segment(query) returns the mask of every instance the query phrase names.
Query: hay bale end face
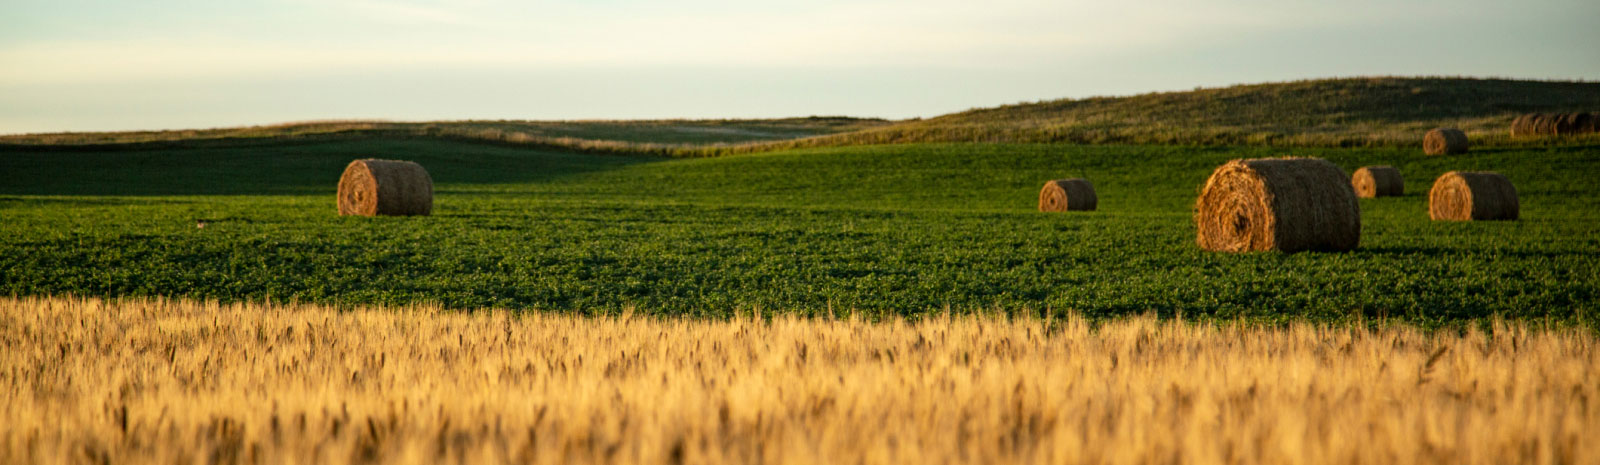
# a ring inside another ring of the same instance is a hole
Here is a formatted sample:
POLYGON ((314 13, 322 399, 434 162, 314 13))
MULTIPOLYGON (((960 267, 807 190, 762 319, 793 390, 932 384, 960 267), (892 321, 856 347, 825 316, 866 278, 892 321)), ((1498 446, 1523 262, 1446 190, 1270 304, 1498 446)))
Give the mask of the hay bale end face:
POLYGON ((1351 175, 1351 185, 1357 197, 1364 198, 1372 198, 1386 196, 1399 196, 1403 194, 1403 180, 1397 168, 1386 165, 1360 167, 1351 175))
POLYGON ((1467 135, 1462 130, 1451 128, 1438 128, 1426 132, 1424 140, 1424 150, 1426 155, 1442 155, 1467 153, 1469 146, 1467 135))
POLYGON ((1448 172, 1436 179, 1429 193, 1429 213, 1432 220, 1470 221, 1475 220, 1518 220, 1520 207, 1515 188, 1505 176, 1492 172, 1453 172, 1448 172))
POLYGON ((399 216, 430 215, 433 193, 431 177, 423 167, 414 162, 393 160, 366 159, 351 162, 343 172, 338 185, 337 202, 339 215, 382 216, 399 216))
POLYGON ((1049 180, 1040 191, 1038 209, 1042 212, 1091 211, 1095 210, 1097 206, 1097 197, 1091 184, 1086 180, 1079 178, 1049 180))
POLYGON ((1277 250, 1287 252, 1307 250, 1340 251, 1354 249, 1359 244, 1360 232, 1359 206, 1348 177, 1335 164, 1319 158, 1273 158, 1265 159, 1233 160, 1217 168, 1205 183, 1196 205, 1197 243, 1206 250, 1230 252, 1277 250))

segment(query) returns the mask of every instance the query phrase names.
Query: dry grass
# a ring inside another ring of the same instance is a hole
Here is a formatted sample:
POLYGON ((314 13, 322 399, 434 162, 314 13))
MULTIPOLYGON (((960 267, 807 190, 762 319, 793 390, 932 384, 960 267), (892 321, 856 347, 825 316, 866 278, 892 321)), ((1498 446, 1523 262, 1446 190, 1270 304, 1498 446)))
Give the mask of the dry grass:
POLYGON ((423 308, 381 310, 43 298, 0 299, 0 462, 233 463, 451 462, 926 463, 1593 463, 1599 460, 1600 348, 1593 332, 1494 323, 1491 330, 1431 335, 1405 328, 1370 330, 1347 326, 1295 325, 1280 329, 1133 319, 1092 326, 1084 321, 948 317, 910 321, 594 318, 548 314, 452 313, 423 308))

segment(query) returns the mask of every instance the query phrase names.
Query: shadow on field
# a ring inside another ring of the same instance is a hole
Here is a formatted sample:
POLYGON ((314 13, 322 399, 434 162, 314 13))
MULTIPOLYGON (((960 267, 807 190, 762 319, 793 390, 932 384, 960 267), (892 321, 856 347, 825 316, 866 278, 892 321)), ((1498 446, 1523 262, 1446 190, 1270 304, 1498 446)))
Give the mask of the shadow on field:
POLYGON ((64 197, 58 198, 42 197, 16 197, 0 196, 0 208, 19 206, 45 205, 79 207, 108 206, 155 205, 190 204, 197 201, 169 199, 126 199, 104 198, 80 198, 64 197))
POLYGON ((1362 247, 1358 249, 1359 253, 1374 255, 1402 257, 1414 257, 1418 256, 1435 257, 1453 255, 1491 255, 1522 259, 1546 259, 1569 258, 1575 255, 1600 258, 1600 251, 1592 252, 1580 252, 1570 251, 1548 252, 1513 250, 1496 250, 1491 252, 1473 247, 1452 248, 1425 246, 1381 246, 1379 247, 1362 247))
POLYGON ((436 186, 456 184, 508 184, 533 183, 664 160, 660 158, 581 154, 561 151, 503 147, 449 141, 364 139, 327 141, 318 143, 295 142, 194 148, 109 149, 103 151, 35 149, 13 147, 0 148, 0 172, 6 173, 6 183, 0 183, 0 195, 62 195, 164 196, 181 195, 332 195, 345 165, 355 159, 374 158, 412 160, 426 167, 436 186))

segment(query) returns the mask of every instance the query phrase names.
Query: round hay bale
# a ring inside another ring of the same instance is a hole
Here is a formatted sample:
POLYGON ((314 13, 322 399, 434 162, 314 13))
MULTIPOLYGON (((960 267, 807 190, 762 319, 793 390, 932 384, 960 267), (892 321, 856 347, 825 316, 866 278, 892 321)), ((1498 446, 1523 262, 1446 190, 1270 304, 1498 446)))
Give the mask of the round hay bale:
POLYGON ((1593 113, 1580 113, 1574 130, 1578 133, 1591 133, 1600 132, 1600 115, 1593 113))
POLYGON ((1537 114, 1534 119, 1534 134, 1543 135, 1555 135, 1557 132, 1557 124, 1560 118, 1560 114, 1537 114))
POLYGON ((1403 180, 1398 169, 1387 165, 1361 167, 1352 174, 1351 185, 1356 195, 1362 198, 1372 198, 1384 196, 1399 196, 1403 194, 1403 180))
POLYGON ((1552 122, 1555 116, 1539 113, 1524 114, 1513 121, 1512 130, 1513 137, 1528 137, 1554 134, 1554 126, 1552 122))
POLYGON ((1594 115, 1590 113, 1569 113, 1559 115, 1559 119, 1555 124, 1555 134, 1560 135, 1574 135, 1595 132, 1594 115))
POLYGON ((1322 158, 1293 158, 1232 160, 1217 168, 1206 182, 1196 204, 1197 243, 1205 250, 1232 252, 1276 250, 1291 252, 1306 250, 1348 251, 1358 246, 1360 235, 1360 214, 1357 200, 1348 178, 1340 168, 1322 158))
POLYGON ((1091 183, 1084 179, 1077 178, 1053 180, 1046 182, 1040 192, 1039 197, 1038 209, 1042 212, 1088 211, 1096 210, 1097 205, 1097 197, 1091 183))
POLYGON ((1523 137, 1536 135, 1534 121, 1537 116, 1536 114, 1523 114, 1514 119, 1511 126, 1511 137, 1523 137))
POLYGON ((1460 221, 1479 220, 1516 220, 1519 216, 1519 204, 1515 188, 1507 178, 1496 172, 1465 172, 1451 171, 1437 178, 1429 193, 1429 212, 1431 219, 1460 221))
POLYGON ((1554 127, 1554 133, 1557 135, 1566 135, 1573 134, 1577 127, 1577 114, 1564 113, 1562 114, 1557 114, 1553 123, 1554 127))
POLYGON ((1437 128, 1427 132, 1424 139, 1424 150, 1426 155, 1441 155, 1466 153, 1468 149, 1468 140, 1466 135, 1463 131, 1453 128, 1437 128))
POLYGON ((344 171, 338 184, 337 202, 340 215, 373 216, 377 215, 394 216, 429 215, 431 211, 433 191, 431 178, 426 170, 418 164, 409 161, 365 159, 351 162, 344 171))

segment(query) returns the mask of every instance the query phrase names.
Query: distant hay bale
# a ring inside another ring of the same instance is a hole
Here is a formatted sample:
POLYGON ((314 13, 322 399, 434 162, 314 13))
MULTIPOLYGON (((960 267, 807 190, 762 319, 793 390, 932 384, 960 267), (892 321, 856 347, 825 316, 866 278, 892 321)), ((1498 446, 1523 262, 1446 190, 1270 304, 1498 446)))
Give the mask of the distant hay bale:
POLYGON ((1536 115, 1534 114, 1523 114, 1514 119, 1511 125, 1511 135, 1514 137, 1521 137, 1534 135, 1532 122, 1536 115))
POLYGON ((1362 198, 1372 198, 1384 196, 1399 196, 1403 194, 1403 180, 1397 168, 1386 165, 1360 167, 1351 177, 1351 185, 1356 195, 1362 198))
POLYGON ((1595 122, 1595 115, 1590 113, 1571 113, 1562 115, 1560 120, 1556 125, 1556 130, 1558 135, 1575 135, 1579 134, 1592 133, 1596 131, 1595 122))
POLYGON ((1511 131, 1513 137, 1536 136, 1564 136, 1600 132, 1600 115, 1586 112, 1578 113, 1545 113, 1527 114, 1520 116, 1513 121, 1511 131))
POLYGON ((338 210, 340 215, 373 216, 377 215, 394 216, 429 215, 431 211, 433 191, 431 178, 426 170, 418 164, 409 161, 366 159, 351 162, 343 172, 338 185, 338 210))
POLYGON ((1558 132, 1558 123, 1561 118, 1561 114, 1538 114, 1534 120, 1534 128, 1535 134, 1544 135, 1556 135, 1558 132))
POLYGON ((1093 211, 1097 206, 1097 198, 1093 186, 1087 180, 1079 178, 1049 180, 1040 191, 1038 207, 1040 212, 1093 211))
POLYGON ((1515 137, 1522 137, 1548 135, 1555 135, 1555 124, 1556 116, 1547 114, 1539 114, 1527 114, 1520 117, 1513 121, 1512 134, 1515 137))
POLYGON ((1467 135, 1463 131, 1453 128, 1437 128, 1427 132, 1424 139, 1424 150, 1426 155, 1441 155, 1467 153, 1469 146, 1467 135))
POLYGON ((1204 185, 1196 205, 1197 243, 1206 250, 1232 252, 1276 250, 1291 252, 1306 250, 1348 251, 1357 247, 1360 237, 1360 217, 1359 206, 1348 177, 1335 164, 1319 158, 1293 157, 1229 161, 1216 169, 1204 185))
POLYGON ((1451 171, 1437 178, 1429 193, 1429 211, 1431 219, 1460 221, 1479 220, 1516 220, 1519 216, 1519 204, 1515 188, 1505 176, 1492 172, 1463 172, 1451 171))

